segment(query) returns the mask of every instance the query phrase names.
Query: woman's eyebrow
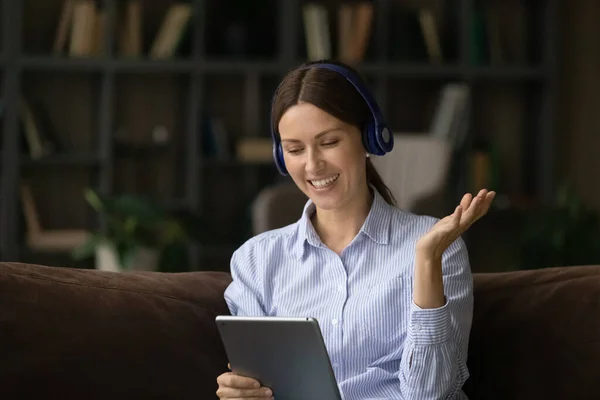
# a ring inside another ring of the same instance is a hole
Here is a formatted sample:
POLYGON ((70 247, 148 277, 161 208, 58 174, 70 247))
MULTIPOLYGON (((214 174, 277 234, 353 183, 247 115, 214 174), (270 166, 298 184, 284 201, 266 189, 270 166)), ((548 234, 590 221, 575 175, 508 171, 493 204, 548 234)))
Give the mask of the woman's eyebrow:
MULTIPOLYGON (((318 139, 328 133, 342 128, 335 128, 330 128, 323 131, 315 135, 314 139, 318 139)), ((300 142, 300 140, 296 139, 289 138, 287 139, 282 139, 281 142, 300 142)))

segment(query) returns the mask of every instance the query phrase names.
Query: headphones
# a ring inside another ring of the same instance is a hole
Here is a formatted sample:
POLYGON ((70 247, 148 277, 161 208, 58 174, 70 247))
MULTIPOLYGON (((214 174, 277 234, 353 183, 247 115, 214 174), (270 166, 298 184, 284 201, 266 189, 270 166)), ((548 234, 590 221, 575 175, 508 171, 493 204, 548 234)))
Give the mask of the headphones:
MULTIPOLYGON (((371 113, 372 117, 362 128, 362 141, 364 146, 368 153, 378 155, 383 155, 391 151, 394 145, 394 139, 391 133, 380 109, 374 98, 366 86, 362 82, 358 76, 348 69, 339 65, 327 63, 315 63, 302 68, 302 69, 321 68, 335 71, 344 77, 350 82, 365 101, 371 113)), ((273 119, 271 115, 271 132, 273 143, 273 155, 275 163, 281 175, 287 175, 280 138, 273 124, 273 119)), ((272 101, 272 105, 274 104, 275 96, 272 101)))

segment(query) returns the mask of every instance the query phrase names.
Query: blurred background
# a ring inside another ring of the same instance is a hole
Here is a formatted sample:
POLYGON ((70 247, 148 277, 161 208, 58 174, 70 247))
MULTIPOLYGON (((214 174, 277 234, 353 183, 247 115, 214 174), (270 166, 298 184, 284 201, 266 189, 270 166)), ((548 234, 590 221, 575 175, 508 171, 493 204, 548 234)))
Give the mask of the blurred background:
POLYGON ((285 72, 306 60, 332 58, 352 64, 368 82, 397 140, 393 153, 373 160, 404 210, 441 217, 452 211, 463 193, 486 187, 499 192, 492 210, 466 233, 473 272, 491 272, 582 264, 600 264, 600 238, 597 215, 600 211, 599 164, 600 134, 600 47, 594 38, 600 37, 600 2, 553 0, 322 0, 4 0, 0 12, 0 259, 66 267, 118 270, 137 268, 165 271, 228 270, 231 253, 253 234, 297 220, 305 200, 274 168, 269 129, 270 98, 285 72))

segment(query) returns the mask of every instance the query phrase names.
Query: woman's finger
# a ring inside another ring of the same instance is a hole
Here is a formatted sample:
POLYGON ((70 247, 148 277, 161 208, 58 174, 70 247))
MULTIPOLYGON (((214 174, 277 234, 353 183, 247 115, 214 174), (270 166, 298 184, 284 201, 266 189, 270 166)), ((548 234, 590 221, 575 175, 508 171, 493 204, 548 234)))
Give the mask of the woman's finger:
POLYGON ((221 388, 218 393, 221 398, 232 399, 255 399, 266 400, 272 396, 272 391, 267 388, 263 387, 259 389, 245 389, 225 388, 221 388))
POLYGON ((496 194, 494 191, 490 191, 492 192, 487 193, 485 200, 484 212, 482 216, 486 214, 489 210, 494 199, 496 194))
POLYGON ((466 226, 470 225, 475 219, 480 209, 481 203, 481 199, 479 196, 475 196, 472 201, 468 209, 463 213, 461 221, 461 225, 466 226))
POLYGON ((495 192, 489 192, 483 197, 478 201, 479 205, 477 211, 477 213, 474 219, 471 223, 472 223, 478 220, 482 217, 488 212, 492 202, 495 195, 495 192))
POLYGON ((486 215, 488 211, 495 196, 495 192, 491 191, 490 192, 482 191, 474 198, 473 213, 469 213, 468 218, 469 219, 465 218, 466 228, 470 227, 470 226, 485 215, 486 215), (482 192, 486 194, 481 197, 482 192))
POLYGON ((460 203, 460 205, 464 211, 468 209, 473 197, 470 193, 466 193, 463 197, 460 203))
POLYGON ((272 392, 269 388, 251 389, 239 389, 227 387, 222 387, 217 390, 217 396, 222 399, 226 399, 230 400, 239 399, 251 400, 253 399, 260 400, 264 400, 268 399, 272 397, 272 392))
POLYGON ((460 224, 463 212, 463 207, 460 205, 456 207, 452 220, 452 224, 454 229, 456 229, 460 224))
POLYGON ((239 375, 232 373, 224 373, 217 378, 217 383, 220 385, 233 388, 246 389, 255 389, 260 387, 260 383, 256 380, 251 378, 239 375))

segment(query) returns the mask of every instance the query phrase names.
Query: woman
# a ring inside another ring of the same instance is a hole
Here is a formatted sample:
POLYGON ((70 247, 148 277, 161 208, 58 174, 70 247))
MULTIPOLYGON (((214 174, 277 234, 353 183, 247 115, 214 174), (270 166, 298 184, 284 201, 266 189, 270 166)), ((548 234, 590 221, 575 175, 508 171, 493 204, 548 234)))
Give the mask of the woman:
MULTIPOLYGON (((467 193, 452 214, 440 220, 404 212, 396 207, 393 197, 369 160, 369 150, 381 154, 392 149, 378 109, 354 70, 340 64, 317 62, 300 66, 285 77, 275 94, 272 111, 276 163, 283 173, 288 173, 296 184, 309 198, 301 218, 295 224, 261 234, 249 240, 233 254, 231 268, 233 281, 224 294, 232 315, 261 316, 315 316, 319 321, 343 399, 465 399, 461 388, 468 377, 466 362, 473 307, 472 282, 467 251, 460 235, 487 212, 496 193, 482 190, 474 197, 467 193)), ((273 394, 254 380, 227 372, 217 378, 220 399, 247 398, 270 398, 273 394)))

